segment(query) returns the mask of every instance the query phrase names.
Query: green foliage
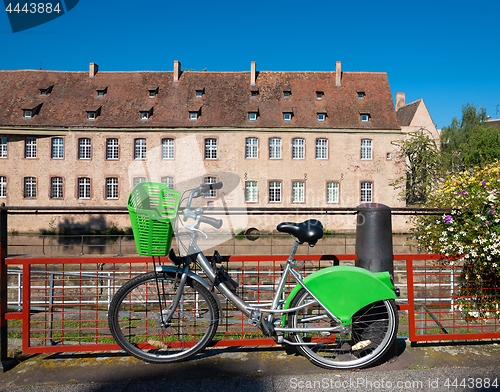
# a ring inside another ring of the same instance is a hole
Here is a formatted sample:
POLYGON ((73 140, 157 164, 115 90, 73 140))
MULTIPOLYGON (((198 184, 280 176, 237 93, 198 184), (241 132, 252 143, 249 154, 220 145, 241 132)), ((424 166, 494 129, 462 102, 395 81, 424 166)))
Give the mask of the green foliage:
POLYGON ((420 216, 414 219, 415 226, 413 230, 418 243, 428 251, 446 256, 461 256, 463 264, 462 275, 459 284, 460 289, 457 301, 459 309, 468 313, 469 317, 483 317, 493 314, 500 318, 499 304, 500 300, 500 162, 496 161, 482 168, 476 167, 472 170, 449 178, 440 188, 430 193, 427 207, 450 208, 451 212, 438 217, 434 216, 420 216))
POLYGON ((442 176, 441 169, 440 154, 436 142, 430 133, 424 129, 420 129, 419 131, 408 134, 408 137, 403 141, 393 142, 400 147, 400 153, 406 161, 406 173, 399 178, 394 180, 393 185, 397 188, 402 189, 400 196, 409 204, 417 204, 425 202, 430 191, 435 187, 436 183, 442 176))
POLYGON ((444 169, 451 174, 458 174, 460 171, 467 170, 475 166, 483 166, 494 161, 496 159, 500 159, 500 130, 494 126, 489 126, 485 123, 486 115, 486 110, 483 108, 477 109, 475 105, 471 104, 467 104, 462 107, 462 119, 453 118, 451 125, 442 129, 441 136, 441 147, 444 169))

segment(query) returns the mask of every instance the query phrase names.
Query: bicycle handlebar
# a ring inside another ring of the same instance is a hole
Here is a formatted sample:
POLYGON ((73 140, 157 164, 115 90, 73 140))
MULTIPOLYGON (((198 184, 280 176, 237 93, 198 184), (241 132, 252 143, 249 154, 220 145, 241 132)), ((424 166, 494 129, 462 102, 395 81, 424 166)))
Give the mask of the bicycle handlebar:
POLYGON ((192 190, 190 193, 186 207, 183 212, 184 220, 187 220, 187 218, 191 218, 200 222, 209 224, 210 225, 217 229, 220 229, 223 223, 222 219, 217 219, 201 215, 198 211, 191 211, 191 205, 192 199, 202 196, 204 192, 214 189, 215 190, 221 189, 223 186, 222 182, 211 184, 202 184, 198 187, 192 190))

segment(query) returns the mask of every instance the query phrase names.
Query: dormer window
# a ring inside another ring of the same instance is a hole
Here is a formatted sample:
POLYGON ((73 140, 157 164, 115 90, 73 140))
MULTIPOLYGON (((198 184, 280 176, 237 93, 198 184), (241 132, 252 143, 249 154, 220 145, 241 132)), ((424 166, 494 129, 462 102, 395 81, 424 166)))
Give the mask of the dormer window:
POLYGON ((251 98, 256 98, 258 96, 259 92, 258 90, 252 90, 251 93, 251 98))
POLYGON ((370 119, 370 114, 366 113, 365 114, 361 114, 361 122, 363 122, 368 123, 370 119))
POLYGON ((158 93, 158 88, 153 88, 148 90, 149 96, 149 98, 155 98, 158 93))
POLYGON ((90 107, 87 111, 86 109, 87 116, 87 120, 93 121, 97 119, 97 118, 100 114, 101 110, 101 107, 95 107, 91 108, 90 107))
POLYGON ((191 111, 190 113, 189 111, 189 120, 194 121, 196 121, 198 118, 198 112, 191 111))
POLYGON ((107 87, 102 87, 104 88, 100 88, 96 89, 97 93, 97 97, 103 97, 107 92, 107 87))
POLYGON ((152 107, 149 109, 143 109, 139 111, 140 113, 140 120, 142 120, 144 121, 149 119, 153 114, 153 109, 152 107))
POLYGON ((317 100, 321 100, 322 99, 324 94, 323 91, 317 91, 316 94, 316 98, 317 100))
POLYGON ((291 112, 284 112, 283 115, 283 121, 291 121, 292 119, 292 117, 293 113, 291 112))
POLYGON ((320 122, 325 122, 326 118, 326 114, 324 113, 317 113, 317 121, 320 122))
POLYGON ((203 96, 203 90, 196 90, 195 95, 196 93, 196 98, 202 98, 203 96))
POLYGON ((49 86, 47 87, 41 88, 39 89, 40 93, 40 96, 46 96, 51 93, 52 89, 53 86, 49 86))
POLYGON ((359 100, 363 100, 365 96, 365 93, 360 91, 358 91, 357 94, 359 100))
POLYGON ((285 90, 287 91, 283 91, 283 98, 290 98, 291 94, 291 91, 285 90))
POLYGON ((248 116, 249 121, 256 121, 257 119, 258 113, 256 112, 250 112, 249 111, 248 116))
POLYGON ((26 119, 30 119, 34 117, 34 116, 38 114, 42 106, 41 102, 40 104, 30 107, 26 107, 22 109, 23 111, 23 118, 26 119))

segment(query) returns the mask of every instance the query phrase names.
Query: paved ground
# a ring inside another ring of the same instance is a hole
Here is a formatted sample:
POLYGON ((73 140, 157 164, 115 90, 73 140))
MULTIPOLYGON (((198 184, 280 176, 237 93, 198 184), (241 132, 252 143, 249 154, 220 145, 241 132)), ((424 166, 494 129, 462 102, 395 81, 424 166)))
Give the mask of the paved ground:
POLYGON ((0 374, 0 391, 67 391, 71 392, 96 391, 217 391, 315 391, 333 390, 348 391, 406 391, 410 390, 437 391, 500 391, 500 344, 491 342, 479 344, 438 344, 412 347, 406 340, 400 339, 396 358, 378 366, 357 371, 330 371, 315 366, 303 357, 288 353, 281 347, 210 349, 187 362, 165 365, 153 365, 142 362, 121 352, 73 354, 47 354, 25 357, 11 369, 0 374))

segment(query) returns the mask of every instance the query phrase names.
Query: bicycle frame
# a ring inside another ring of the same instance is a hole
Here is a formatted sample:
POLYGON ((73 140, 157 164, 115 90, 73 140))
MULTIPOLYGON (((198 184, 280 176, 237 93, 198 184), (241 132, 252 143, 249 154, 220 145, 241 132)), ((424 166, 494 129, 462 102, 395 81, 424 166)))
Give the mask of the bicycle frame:
MULTIPOLYGON (((274 325, 274 314, 282 314, 294 312, 315 303, 319 304, 327 314, 323 316, 316 316, 316 319, 330 317, 340 324, 340 319, 330 312, 326 306, 303 284, 303 276, 292 268, 295 263, 294 258, 300 243, 296 239, 286 263, 285 268, 280 278, 271 306, 267 307, 253 306, 244 301, 241 297, 231 291, 224 283, 217 280, 216 272, 206 257, 197 245, 198 230, 194 230, 191 235, 188 254, 196 255, 196 261, 211 282, 215 282, 214 286, 248 318, 250 323, 261 328, 266 335, 271 336, 273 331, 278 333, 289 332, 310 332, 314 331, 329 332, 348 332, 349 328, 342 325, 335 327, 313 328, 297 328, 279 327, 274 325), (280 300, 282 294, 289 275, 292 275, 296 282, 308 292, 314 300, 298 307, 284 309, 283 306, 284 301, 280 300), (269 313, 267 319, 262 317, 262 313, 269 313)), ((183 270, 179 285, 179 292, 182 292, 183 286, 186 282, 188 274, 193 275, 189 268, 189 263, 187 263, 183 270)), ((160 266, 156 267, 157 272, 167 271, 170 267, 160 266)), ((176 298, 170 307, 173 309, 177 308, 180 298, 176 298)), ((292 343, 280 338, 281 342, 292 343)))

